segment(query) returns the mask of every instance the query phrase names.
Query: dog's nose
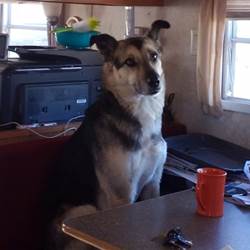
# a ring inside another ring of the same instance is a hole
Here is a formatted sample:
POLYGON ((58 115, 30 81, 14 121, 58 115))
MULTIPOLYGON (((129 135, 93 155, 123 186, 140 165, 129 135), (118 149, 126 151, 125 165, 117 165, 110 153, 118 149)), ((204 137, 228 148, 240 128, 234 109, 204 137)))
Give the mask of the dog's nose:
POLYGON ((151 76, 147 78, 147 82, 151 88, 157 89, 159 87, 160 83, 158 76, 156 74, 152 74, 151 76))

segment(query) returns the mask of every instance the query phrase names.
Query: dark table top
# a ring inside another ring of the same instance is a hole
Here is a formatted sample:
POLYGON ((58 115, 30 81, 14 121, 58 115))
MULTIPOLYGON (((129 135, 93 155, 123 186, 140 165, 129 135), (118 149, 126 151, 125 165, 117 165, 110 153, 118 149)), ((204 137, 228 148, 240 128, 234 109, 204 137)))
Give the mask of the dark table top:
POLYGON ((193 245, 192 250, 220 250, 228 244, 235 250, 250 250, 250 209, 238 207, 233 204, 225 202, 225 207, 224 216, 219 218, 214 218, 204 217, 196 214, 196 208, 195 193, 190 190, 171 194, 166 195, 155 199, 139 202, 132 205, 128 205, 110 210, 98 212, 98 213, 69 220, 63 222, 64 231, 74 237, 97 246, 101 249, 155 250, 174 249, 162 245, 161 240, 163 235, 171 229, 177 226, 181 227, 182 231, 187 238, 193 241, 193 245), (110 245, 114 246, 113 249, 110 245))

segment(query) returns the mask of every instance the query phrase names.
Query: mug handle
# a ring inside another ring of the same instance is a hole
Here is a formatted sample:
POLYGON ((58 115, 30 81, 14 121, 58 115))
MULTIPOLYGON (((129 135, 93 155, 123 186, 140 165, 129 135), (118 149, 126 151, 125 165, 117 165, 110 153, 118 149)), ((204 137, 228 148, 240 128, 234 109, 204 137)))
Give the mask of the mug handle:
POLYGON ((204 185, 202 182, 199 186, 199 188, 197 184, 195 188, 197 200, 199 205, 201 209, 205 212, 205 207, 202 201, 202 195, 201 195, 203 191, 202 192, 204 185))

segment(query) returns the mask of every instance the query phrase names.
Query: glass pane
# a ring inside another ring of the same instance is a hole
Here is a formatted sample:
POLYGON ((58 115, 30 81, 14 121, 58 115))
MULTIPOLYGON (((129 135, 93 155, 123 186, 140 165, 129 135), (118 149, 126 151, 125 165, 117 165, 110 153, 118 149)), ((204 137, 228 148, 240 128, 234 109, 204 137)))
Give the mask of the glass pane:
POLYGON ((249 61, 250 55, 250 44, 242 43, 238 43, 236 44, 235 57, 235 76, 233 90, 233 97, 243 98, 248 99, 250 99, 250 59, 249 61))
POLYGON ((236 37, 241 38, 250 38, 250 20, 237 20, 239 21, 234 21, 234 23, 236 26, 236 37))
POLYGON ((3 4, 3 15, 2 20, 4 28, 7 24, 8 20, 8 4, 3 4))
POLYGON ((10 32, 10 39, 9 44, 12 45, 37 45, 46 46, 48 45, 47 36, 47 32, 45 31, 34 30, 20 29, 11 29, 10 32))
POLYGON ((43 8, 41 4, 31 4, 24 3, 20 4, 12 4, 11 7, 11 25, 26 25, 38 27, 46 27, 46 17, 44 13, 43 8))

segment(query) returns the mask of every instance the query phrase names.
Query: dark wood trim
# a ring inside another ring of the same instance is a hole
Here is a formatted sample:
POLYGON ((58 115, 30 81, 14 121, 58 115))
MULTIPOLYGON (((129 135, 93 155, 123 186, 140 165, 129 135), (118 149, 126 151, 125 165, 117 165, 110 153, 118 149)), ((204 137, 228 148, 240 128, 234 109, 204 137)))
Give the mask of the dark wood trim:
POLYGON ((228 17, 226 18, 235 19, 250 19, 250 12, 248 11, 242 11, 236 12, 232 11, 228 11, 226 16, 228 17))
MULTIPOLYGON (((26 129, 14 129, 12 130, 8 130, 0 131, 0 145, 8 144, 25 141, 36 140, 39 138, 43 138, 26 129)), ((45 127, 33 128, 31 129, 35 131, 45 136, 53 136, 63 132, 65 129, 73 127, 77 128, 79 127, 81 123, 79 122, 73 122, 75 123, 70 123, 70 125, 65 128, 65 124, 55 125, 57 126, 45 127)), ((74 130, 72 130, 68 132, 64 135, 70 135, 74 133, 74 130)), ((64 134, 60 135, 63 136, 63 135, 64 134)))
MULTIPOLYGON (((40 0, 40 2, 52 2, 63 3, 82 4, 88 4, 103 5, 122 6, 163 6, 164 4, 164 0, 40 0)), ((26 1, 35 1, 33 0, 23 0, 26 1)))

